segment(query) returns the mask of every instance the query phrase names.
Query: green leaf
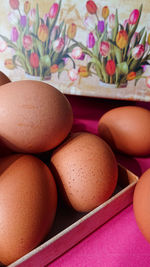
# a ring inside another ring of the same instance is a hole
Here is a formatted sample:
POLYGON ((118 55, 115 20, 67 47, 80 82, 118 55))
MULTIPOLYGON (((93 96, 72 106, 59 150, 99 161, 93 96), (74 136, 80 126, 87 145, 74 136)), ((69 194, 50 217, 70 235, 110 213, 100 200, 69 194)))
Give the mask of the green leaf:
POLYGON ((147 33, 146 31, 145 33, 141 43, 142 44, 145 46, 146 43, 147 33))
POLYGON ((37 3, 36 5, 36 18, 35 22, 33 26, 33 32, 36 36, 37 35, 39 26, 40 19, 39 14, 39 8, 37 3))
POLYGON ((118 47, 114 46, 114 50, 115 56, 117 60, 118 65, 120 62, 121 64, 122 58, 122 52, 118 47))
POLYGON ((117 67, 119 71, 121 74, 126 74, 124 75, 128 74, 128 67, 127 62, 123 62, 119 64, 118 63, 117 67))
POLYGON ((51 60, 49 56, 50 55, 45 55, 41 57, 40 60, 40 64, 41 62, 42 67, 50 67, 51 65, 51 60))
POLYGON ((69 58, 72 62, 73 64, 73 68, 77 67, 76 66, 76 65, 73 59, 72 60, 72 56, 71 58, 68 54, 63 54, 64 59, 65 58, 69 58))
POLYGON ((143 35, 145 31, 145 27, 143 27, 139 33, 139 43, 140 41, 141 40, 143 35))
POLYGON ((78 45, 74 44, 72 45, 65 50, 65 53, 69 53, 72 52, 73 48, 74 48, 78 45))
POLYGON ((7 43, 7 47, 8 46, 16 50, 17 50, 17 46, 11 41, 6 37, 1 34, 0 33, 0 37, 7 43))
POLYGON ((113 38, 112 38, 114 42, 116 40, 116 36, 118 32, 118 27, 119 23, 118 16, 118 11, 116 8, 115 19, 115 26, 113 30, 113 38))
POLYGON ((91 65, 92 67, 92 62, 88 62, 87 66, 87 70, 89 73, 90 70, 91 65))

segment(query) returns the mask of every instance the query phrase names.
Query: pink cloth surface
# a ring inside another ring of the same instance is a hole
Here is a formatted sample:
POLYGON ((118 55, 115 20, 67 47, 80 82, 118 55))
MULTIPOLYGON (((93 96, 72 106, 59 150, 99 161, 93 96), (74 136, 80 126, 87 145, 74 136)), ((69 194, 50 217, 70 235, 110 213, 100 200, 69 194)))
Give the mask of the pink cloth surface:
MULTIPOLYGON (((46 267, 55 267, 59 266, 66 267, 86 267, 91 266, 96 267, 100 266, 105 267, 150 267, 150 244, 145 239, 138 228, 134 216, 132 204, 126 208, 103 225, 71 249, 50 264, 46 267)), ((138 105, 150 109, 150 103, 122 101, 108 100, 76 96, 67 96, 72 106, 74 115, 74 122, 73 131, 88 131, 97 134, 97 124, 100 117, 108 110, 118 106, 131 105, 138 105)), ((140 158, 136 158, 121 154, 116 153, 117 160, 124 166, 139 176, 147 169, 150 167, 150 157, 140 158)))

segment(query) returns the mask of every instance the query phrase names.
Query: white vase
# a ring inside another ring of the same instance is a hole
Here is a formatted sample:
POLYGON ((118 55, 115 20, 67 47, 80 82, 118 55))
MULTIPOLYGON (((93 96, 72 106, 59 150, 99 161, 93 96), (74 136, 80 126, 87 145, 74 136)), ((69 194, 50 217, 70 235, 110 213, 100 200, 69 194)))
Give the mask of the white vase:
POLYGON ((128 87, 127 86, 127 82, 123 84, 119 85, 119 87, 116 86, 116 84, 107 83, 103 82, 100 80, 99 85, 100 83, 100 86, 108 88, 113 88, 113 89, 117 88, 115 89, 122 88, 128 87))
POLYGON ((38 76, 30 75, 32 74, 25 73, 26 78, 30 80, 41 81, 47 81, 51 79, 51 75, 47 76, 45 76, 42 80, 42 77, 38 76))

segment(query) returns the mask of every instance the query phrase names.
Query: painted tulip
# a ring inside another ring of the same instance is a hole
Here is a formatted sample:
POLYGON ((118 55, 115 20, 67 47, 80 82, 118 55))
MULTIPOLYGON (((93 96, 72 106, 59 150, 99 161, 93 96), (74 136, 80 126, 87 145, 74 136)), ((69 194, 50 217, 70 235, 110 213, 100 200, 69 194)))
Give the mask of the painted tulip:
POLYGON ((138 9, 134 9, 131 13, 129 17, 129 24, 133 25, 136 24, 140 14, 138 9))
POLYGON ((97 7, 94 1, 90 0, 88 1, 87 1, 86 5, 87 11, 91 14, 96 14, 97 10, 97 7))
POLYGON ((140 40, 140 36, 138 32, 135 32, 130 42, 130 44, 133 48, 137 40, 138 42, 140 40))
POLYGON ((73 49, 71 53, 71 57, 74 59, 79 59, 81 57, 82 53, 82 49, 80 47, 77 47, 73 48, 73 49))
POLYGON ((78 76, 78 71, 76 69, 72 69, 68 71, 68 75, 71 81, 73 81, 77 80, 78 76))
POLYGON ((49 17, 48 13, 45 13, 43 17, 44 22, 46 25, 47 19, 49 17))
POLYGON ((108 75, 113 76, 111 75, 115 74, 116 68, 115 62, 112 60, 108 60, 106 64, 105 69, 108 75))
POLYGON ((64 47, 64 39, 61 37, 59 38, 53 42, 53 47, 54 51, 58 53, 61 52, 64 47))
POLYGON ((149 46, 150 44, 150 33, 149 33, 147 43, 148 41, 149 46))
POLYGON ((5 51, 7 47, 7 43, 0 37, 0 52, 4 52, 5 51))
POLYGON ((27 22, 27 17, 24 15, 20 17, 20 22, 21 26, 25 27, 27 22))
POLYGON ((9 12, 8 16, 8 20, 10 24, 15 25, 17 24, 19 19, 19 15, 15 13, 17 12, 14 11, 13 12, 9 12))
POLYGON ((92 32, 90 32, 87 39, 87 47, 89 48, 93 48, 95 44, 95 38, 92 32))
POLYGON ((127 25, 129 22, 128 18, 127 20, 126 18, 123 23, 124 30, 126 30, 127 25))
POLYGON ((105 24, 103 20, 99 20, 101 21, 98 21, 97 30, 101 33, 103 33, 105 28, 105 24))
POLYGON ((109 10, 108 6, 104 6, 102 10, 102 17, 106 20, 109 15, 109 10))
POLYGON ((133 58, 137 60, 141 58, 143 55, 145 51, 144 45, 142 44, 137 45, 135 48, 132 49, 132 54, 133 58))
POLYGON ((84 60, 85 58, 85 54, 83 52, 79 59, 80 60, 84 60))
POLYGON ((51 66, 50 69, 51 74, 52 73, 56 73, 57 72, 59 67, 57 66, 59 65, 55 64, 51 66))
POLYGON ((51 41, 55 40, 59 35, 60 33, 60 27, 56 25, 56 27, 55 25, 51 33, 51 41))
POLYGON ((32 49, 33 44, 32 37, 29 35, 24 35, 23 38, 23 46, 27 51, 32 49))
POLYGON ((109 53, 110 49, 110 44, 106 41, 104 41, 100 43, 100 53, 103 57, 107 57, 109 53))
POLYGON ((14 9, 14 10, 19 8, 19 0, 9 0, 9 3, 12 9, 14 9))
POLYGON ((36 9, 34 8, 32 8, 29 13, 29 18, 31 23, 33 23, 36 19, 36 9))
POLYGON ((38 37, 40 41, 44 42, 48 39, 48 35, 49 31, 47 26, 45 24, 41 24, 38 29, 38 37))
POLYGON ((15 66, 12 59, 10 57, 8 60, 7 58, 4 62, 4 65, 7 69, 12 70, 16 67, 15 66))
POLYGON ((116 15, 112 14, 110 15, 109 16, 109 26, 112 30, 115 26, 115 16, 116 15))
POLYGON ((128 40, 128 35, 126 31, 124 30, 120 30, 117 34, 116 38, 116 42, 117 46, 121 49, 125 48, 126 44, 127 46, 128 40))
POLYGON ((25 1, 24 4, 24 11, 26 15, 29 13, 30 7, 30 2, 29 1, 25 1))
POLYGON ((150 77, 149 75, 146 79, 146 85, 149 89, 150 87, 150 77))
POLYGON ((18 31, 16 27, 13 27, 11 33, 11 39, 14 43, 15 42, 18 40, 19 35, 18 31))
POLYGON ((132 72, 134 71, 130 72, 127 76, 127 80, 130 81, 134 79, 135 79, 136 75, 136 72, 132 72))
POLYGON ((30 59, 30 65, 34 68, 38 68, 39 66, 39 57, 37 53, 33 52, 34 53, 31 53, 30 57, 29 61, 30 59))
POLYGON ((94 16, 87 16, 84 21, 84 24, 86 28, 90 31, 93 31, 95 28, 95 21, 93 17, 94 16))
POLYGON ((77 27, 75 23, 71 23, 68 28, 67 32, 67 36, 71 39, 73 39, 75 37, 77 29, 77 27))
POLYGON ((59 6, 59 4, 55 3, 50 7, 49 14, 49 18, 53 19, 54 18, 55 18, 58 12, 59 6))
POLYGON ((89 73, 86 66, 80 66, 78 70, 78 73, 80 77, 88 77, 89 75, 89 73))

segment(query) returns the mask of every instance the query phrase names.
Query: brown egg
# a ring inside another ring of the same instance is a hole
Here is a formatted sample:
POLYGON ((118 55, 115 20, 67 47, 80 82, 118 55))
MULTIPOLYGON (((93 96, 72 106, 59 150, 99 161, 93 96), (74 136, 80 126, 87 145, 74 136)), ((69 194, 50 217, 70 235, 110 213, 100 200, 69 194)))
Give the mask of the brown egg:
POLYGON ((51 169, 55 176, 61 191, 64 196, 69 204, 76 210, 82 212, 90 211, 108 199, 113 193, 117 183, 118 172, 117 163, 114 154, 110 148, 102 139, 95 135, 90 133, 74 133, 73 135, 54 151, 51 158, 51 169))
POLYGON ((72 108, 66 97, 57 89, 43 82, 25 80, 27 81, 22 81, 12 82, 1 86, 0 95, 0 136, 3 143, 9 148, 17 152, 34 153, 40 153, 52 149, 62 142, 68 134, 72 126, 73 120, 72 108))
POLYGON ((104 139, 113 149, 116 149, 122 152, 130 155, 141 156, 145 155, 150 154, 150 111, 141 107, 131 106, 125 106, 121 107, 115 108, 105 113, 100 119, 98 125, 98 129, 100 137, 104 139))
POLYGON ((6 84, 6 83, 10 83, 11 81, 4 73, 0 71, 0 86, 6 84))
POLYGON ((149 243, 150 243, 150 169, 148 169, 148 170, 144 172, 138 181, 136 186, 135 188, 133 200, 133 207, 136 220, 138 226, 142 233, 149 243))
POLYGON ((0 262, 6 265, 13 262, 33 249, 43 240, 50 230, 54 220, 57 202, 57 195, 56 186, 52 175, 49 169, 41 160, 29 155, 20 155, 18 154, 0 159, 0 232, 0 262))

